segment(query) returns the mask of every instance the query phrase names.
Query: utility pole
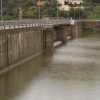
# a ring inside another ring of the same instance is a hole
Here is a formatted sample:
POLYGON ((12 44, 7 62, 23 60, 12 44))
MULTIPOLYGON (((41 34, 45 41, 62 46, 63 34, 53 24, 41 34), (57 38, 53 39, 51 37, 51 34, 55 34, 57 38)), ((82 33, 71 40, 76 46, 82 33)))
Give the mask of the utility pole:
MULTIPOLYGON (((75 19, 75 7, 74 8, 74 21, 75 19)), ((75 5, 75 1, 74 4, 75 5)))
POLYGON ((58 19, 58 0, 57 1, 57 21, 58 19))
POLYGON ((75 6, 74 8, 74 21, 75 19, 75 6))
POLYGON ((79 5, 79 21, 80 19, 80 9, 81 9, 79 5))
POLYGON ((1 22, 2 20, 2 0, 1 1, 1 22))
MULTIPOLYGON (((40 19, 40 4, 39 6, 39 21, 40 19)), ((40 0, 39 1, 40 3, 40 0)))

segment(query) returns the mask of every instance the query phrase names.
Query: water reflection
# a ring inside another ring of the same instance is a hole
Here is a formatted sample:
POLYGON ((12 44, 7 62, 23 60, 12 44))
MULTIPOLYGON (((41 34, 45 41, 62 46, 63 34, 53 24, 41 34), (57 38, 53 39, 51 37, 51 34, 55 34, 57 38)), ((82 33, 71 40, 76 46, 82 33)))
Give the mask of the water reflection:
POLYGON ((100 98, 99 94, 100 94, 100 68, 100 60, 99 62, 100 56, 100 36, 98 35, 91 35, 90 33, 90 35, 79 38, 72 40, 70 40, 67 44, 61 45, 55 49, 56 50, 52 53, 53 52, 48 53, 44 53, 33 59, 25 63, 20 65, 20 66, 6 74, 0 77, 0 100, 99 100, 100 98))

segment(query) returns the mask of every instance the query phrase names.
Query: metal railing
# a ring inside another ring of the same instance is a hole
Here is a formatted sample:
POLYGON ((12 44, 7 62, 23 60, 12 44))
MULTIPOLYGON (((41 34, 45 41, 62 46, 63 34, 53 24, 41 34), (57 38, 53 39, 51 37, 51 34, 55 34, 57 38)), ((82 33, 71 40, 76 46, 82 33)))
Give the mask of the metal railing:
MULTIPOLYGON (((43 26, 44 24, 43 20, 20 20, 22 21, 14 20, 7 21, 9 20, 0 22, 0 29, 8 29, 19 28, 28 27, 39 26, 43 26)), ((59 25, 70 24, 70 20, 68 19, 69 20, 65 19, 57 19, 59 20, 55 19, 51 19, 48 21, 52 24, 51 25, 55 26, 59 25)))

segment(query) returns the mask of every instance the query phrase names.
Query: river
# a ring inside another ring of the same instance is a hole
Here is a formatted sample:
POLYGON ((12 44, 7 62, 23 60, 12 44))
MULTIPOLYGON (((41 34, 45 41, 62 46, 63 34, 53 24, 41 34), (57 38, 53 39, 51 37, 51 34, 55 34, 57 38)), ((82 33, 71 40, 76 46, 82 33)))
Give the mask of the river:
POLYGON ((56 47, 53 52, 45 52, 34 58, 24 63, 13 69, 9 72, 0 76, 0 100, 100 100, 100 35, 98 34, 89 34, 83 36, 79 38, 76 38, 72 40, 69 40, 66 44, 62 44, 56 47))

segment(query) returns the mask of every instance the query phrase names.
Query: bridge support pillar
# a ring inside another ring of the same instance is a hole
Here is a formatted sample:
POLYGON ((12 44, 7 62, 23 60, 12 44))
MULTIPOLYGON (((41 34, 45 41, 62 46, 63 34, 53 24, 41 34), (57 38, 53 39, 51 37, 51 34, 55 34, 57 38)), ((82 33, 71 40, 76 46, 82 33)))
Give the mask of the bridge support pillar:
POLYGON ((65 26, 57 26, 59 27, 55 27, 56 35, 56 41, 68 42, 67 41, 67 36, 69 33, 69 27, 65 26))
POLYGON ((82 31, 83 23, 81 22, 79 23, 77 23, 78 29, 78 36, 81 36, 82 35, 82 31))
POLYGON ((44 35, 43 34, 44 38, 44 49, 47 51, 52 51, 54 48, 54 29, 45 29, 43 33, 44 35))
POLYGON ((70 28, 70 36, 73 38, 78 37, 78 26, 76 25, 71 25, 70 28))

